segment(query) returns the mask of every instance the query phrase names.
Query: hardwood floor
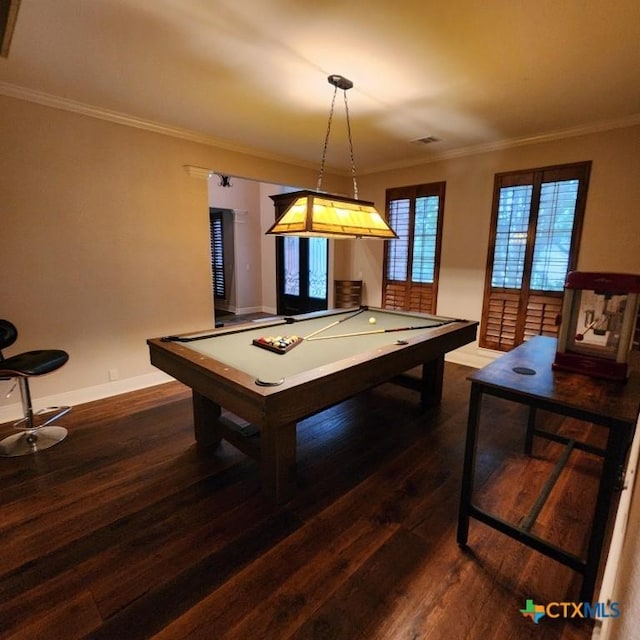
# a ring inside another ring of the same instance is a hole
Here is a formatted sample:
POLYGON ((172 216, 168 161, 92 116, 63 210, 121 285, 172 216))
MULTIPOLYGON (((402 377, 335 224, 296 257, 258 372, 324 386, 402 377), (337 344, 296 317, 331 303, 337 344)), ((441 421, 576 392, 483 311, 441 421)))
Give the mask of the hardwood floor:
MULTIPOLYGON (((438 409, 419 414, 417 394, 388 383, 304 421, 298 426, 298 493, 292 502, 276 508, 260 496, 256 464, 225 443, 217 452, 200 453, 194 445, 189 390, 177 382, 80 406, 62 421, 71 433, 62 444, 32 456, 0 460, 0 638, 53 640, 86 638, 112 640, 198 638, 208 639, 469 640, 587 640, 593 630, 591 621, 544 617, 537 625, 520 613, 528 598, 540 603, 578 599, 578 574, 473 521, 467 551, 454 542, 469 388, 464 367, 446 364, 444 400, 438 409)), ((556 444, 536 444, 531 460, 521 454, 525 417, 519 406, 487 398, 478 468, 478 501, 511 518, 525 512, 557 455, 556 444)), ((538 532, 579 550, 584 543, 599 465, 591 455, 575 453, 536 525, 538 532)), ((555 419, 559 429, 588 429, 595 440, 602 436, 592 427, 555 419)))

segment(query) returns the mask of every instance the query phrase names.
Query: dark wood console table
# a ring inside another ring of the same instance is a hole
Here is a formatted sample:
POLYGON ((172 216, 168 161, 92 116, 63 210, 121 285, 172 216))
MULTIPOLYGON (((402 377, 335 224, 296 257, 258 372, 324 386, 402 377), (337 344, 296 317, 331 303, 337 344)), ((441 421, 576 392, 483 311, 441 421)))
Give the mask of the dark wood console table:
POLYGON ((457 537, 458 544, 467 545, 470 517, 480 521, 583 574, 580 601, 592 601, 613 497, 624 469, 628 448, 633 435, 640 407, 640 374, 633 370, 626 383, 601 380, 578 374, 551 370, 556 348, 556 338, 538 336, 531 339, 469 376, 471 390, 457 537), (534 436, 545 437, 565 444, 565 451, 559 463, 559 471, 573 449, 584 450, 602 457, 603 462, 591 531, 585 558, 579 557, 531 533, 531 528, 559 473, 553 474, 532 509, 521 525, 512 524, 473 505, 475 464, 482 397, 485 393, 529 406, 529 415, 525 436, 525 452, 530 454, 534 436), (536 426, 536 413, 538 409, 604 426, 608 429, 606 446, 603 450, 544 430, 536 426))

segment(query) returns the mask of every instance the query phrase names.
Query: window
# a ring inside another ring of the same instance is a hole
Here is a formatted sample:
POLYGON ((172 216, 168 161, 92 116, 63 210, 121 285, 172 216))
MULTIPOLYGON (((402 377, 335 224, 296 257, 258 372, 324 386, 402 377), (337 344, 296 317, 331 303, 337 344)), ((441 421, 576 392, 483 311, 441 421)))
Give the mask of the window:
POLYGON ((224 237, 223 214, 222 210, 216 210, 210 209, 210 236, 211 258, 212 278, 214 299, 226 300, 226 286, 224 265, 224 237))
POLYGON ((383 300, 381 305, 385 308, 432 313, 436 313, 437 290, 441 242, 442 219, 444 204, 445 182, 397 188, 387 190, 386 206, 388 223, 397 232, 398 239, 386 242, 383 278, 383 300))
POLYGON ((557 335, 556 319, 561 309, 566 273, 576 267, 591 162, 496 175, 481 331, 479 344, 483 347, 506 351, 534 335, 557 335))

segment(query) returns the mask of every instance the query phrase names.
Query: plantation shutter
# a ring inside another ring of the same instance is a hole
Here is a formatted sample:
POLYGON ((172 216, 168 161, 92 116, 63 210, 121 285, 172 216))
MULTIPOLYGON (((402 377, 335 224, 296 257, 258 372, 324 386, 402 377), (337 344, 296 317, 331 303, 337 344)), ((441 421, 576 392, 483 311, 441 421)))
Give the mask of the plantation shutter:
POLYGON ((557 319, 561 310, 566 272, 575 268, 586 200, 590 163, 571 165, 496 175, 483 311, 479 344, 483 347, 506 351, 535 335, 557 335, 557 319))
POLYGON ((392 189, 387 190, 387 218, 391 227, 397 232, 398 239, 386 242, 383 276, 383 297, 382 304, 384 308, 431 313, 436 312, 437 288, 441 239, 441 226, 444 198, 445 182, 392 189))
POLYGON ((210 248, 213 289, 214 298, 226 300, 226 287, 224 267, 224 240, 222 211, 210 211, 210 248))

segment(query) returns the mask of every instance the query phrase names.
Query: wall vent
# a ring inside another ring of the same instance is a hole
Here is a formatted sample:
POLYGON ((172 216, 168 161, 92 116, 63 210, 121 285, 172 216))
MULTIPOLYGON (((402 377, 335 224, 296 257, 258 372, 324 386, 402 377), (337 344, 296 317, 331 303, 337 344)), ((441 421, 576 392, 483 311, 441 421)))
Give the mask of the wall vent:
POLYGON ((425 145, 441 141, 441 139, 435 136, 430 135, 414 139, 410 141, 412 144, 421 145, 425 145))

